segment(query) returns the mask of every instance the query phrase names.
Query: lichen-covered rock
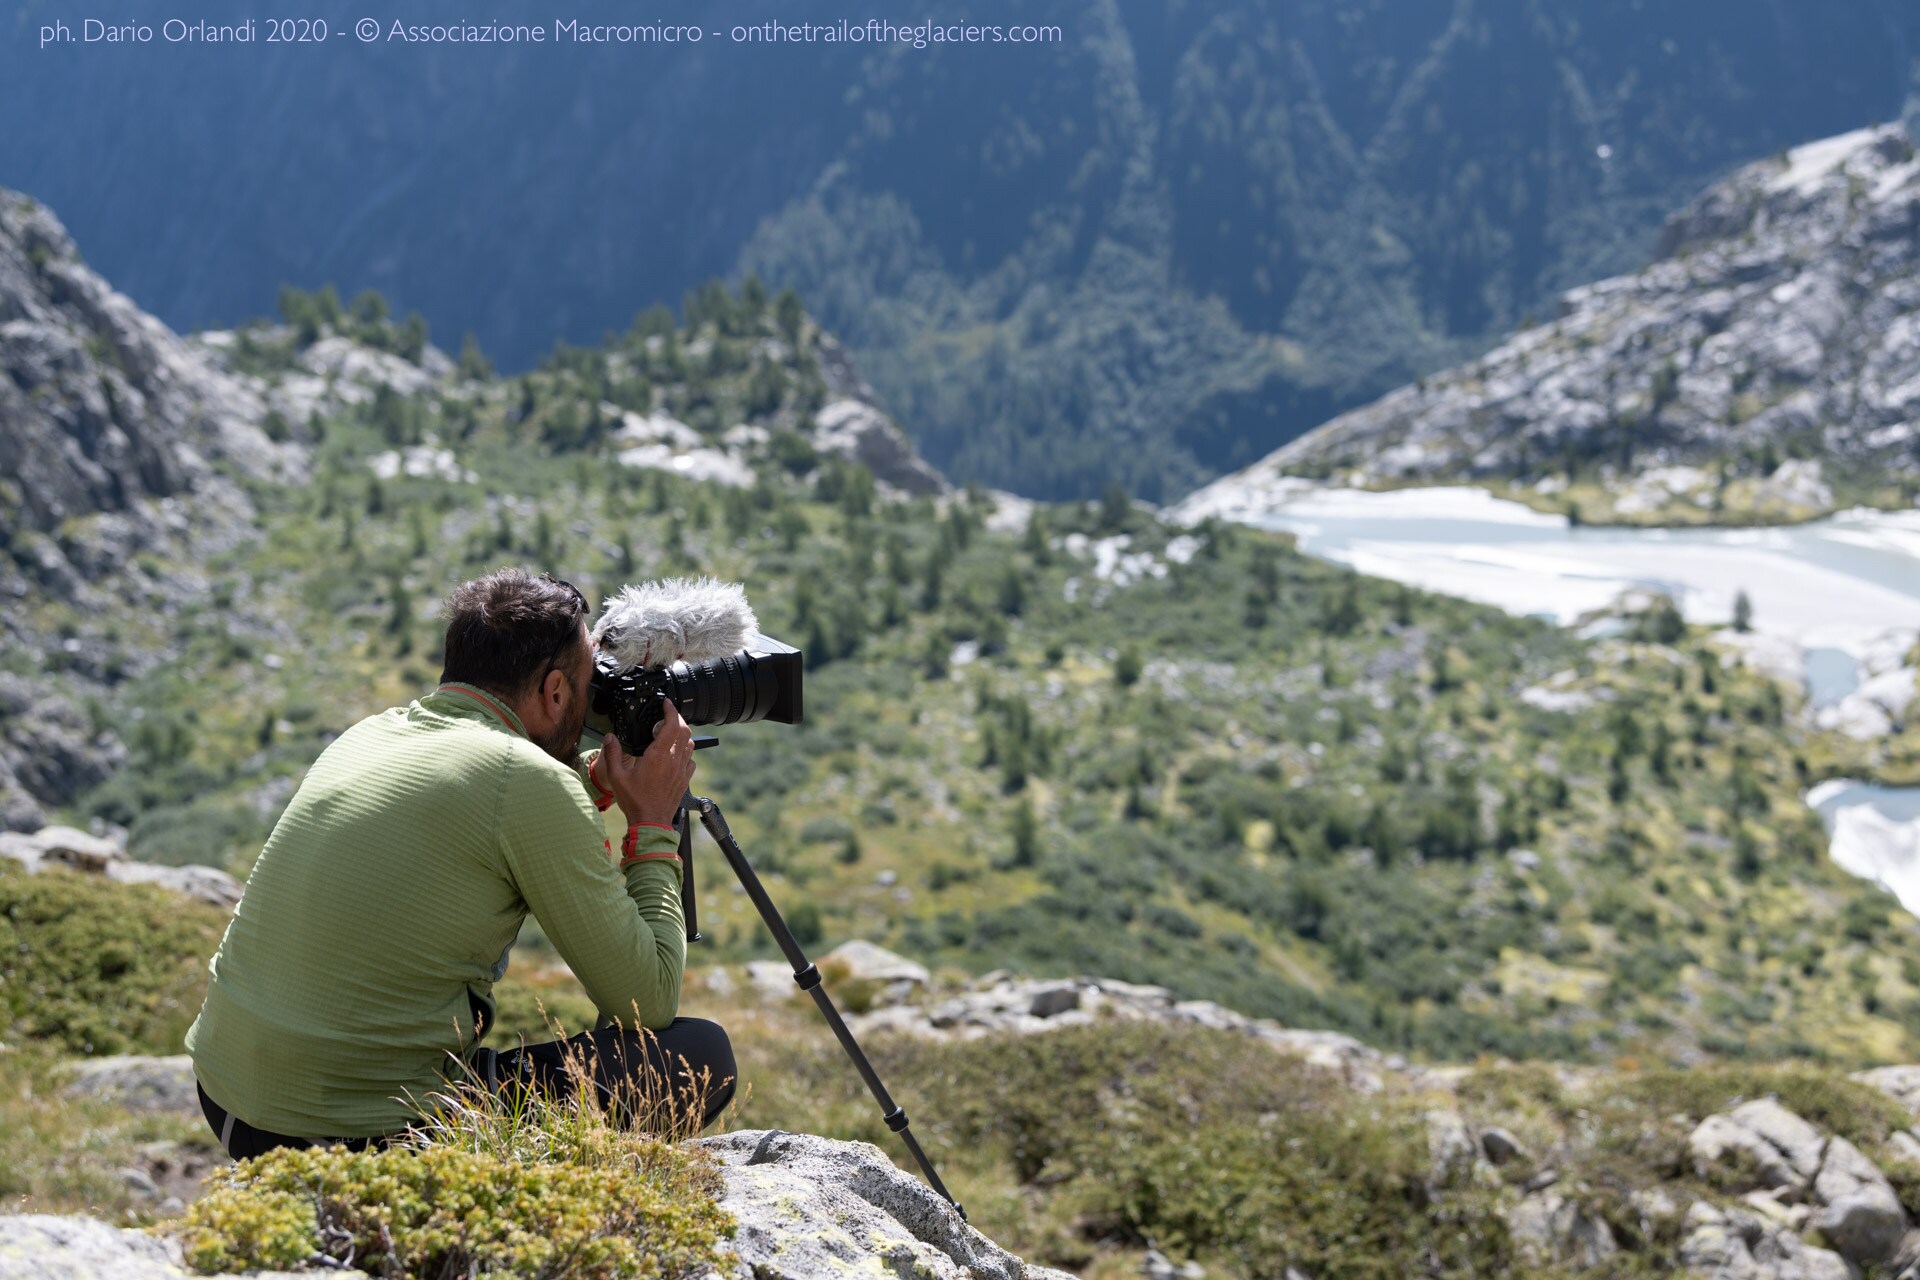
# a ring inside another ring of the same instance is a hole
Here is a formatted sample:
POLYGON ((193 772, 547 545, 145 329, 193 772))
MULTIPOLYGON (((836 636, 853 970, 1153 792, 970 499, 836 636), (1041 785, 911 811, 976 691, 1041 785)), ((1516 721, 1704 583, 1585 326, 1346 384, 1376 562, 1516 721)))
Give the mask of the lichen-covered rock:
POLYGON ((1747 1210, 1721 1208, 1698 1201, 1688 1211, 1680 1254, 1682 1263, 1703 1280, 1856 1280, 1856 1272, 1840 1254, 1806 1243, 1793 1230, 1747 1210))
POLYGON ((1532 1265, 1541 1266, 1557 1263, 1577 1267, 1595 1267, 1620 1251, 1612 1231, 1604 1219, 1582 1207, 1577 1201, 1552 1190, 1542 1190, 1525 1196, 1507 1212, 1508 1226, 1521 1257, 1532 1265))
POLYGON ((1729 1112, 1708 1117, 1692 1132, 1690 1145, 1697 1171, 1703 1176, 1737 1173, 1743 1163, 1782 1206, 1805 1200, 1812 1208, 1809 1223, 1846 1258, 1865 1267, 1884 1262, 1894 1254, 1907 1230, 1907 1218, 1896 1193, 1876 1165, 1845 1138, 1828 1135, 1771 1099, 1747 1102, 1729 1112))
POLYGON ((936 1280, 1068 1280, 1064 1273, 1024 1263, 966 1224, 950 1206, 921 1181, 897 1168, 872 1144, 830 1141, 816 1136, 767 1130, 743 1131, 701 1140, 698 1144, 720 1160, 726 1187, 722 1202, 739 1224, 733 1244, 740 1261, 734 1273, 738 1280, 831 1280, 835 1277, 897 1275, 936 1280))
POLYGON ((1339 1076, 1349 1086, 1368 1093, 1382 1090, 1387 1072, 1415 1073, 1403 1060, 1384 1055, 1351 1036, 1337 1032, 1289 1028, 1269 1019, 1253 1018, 1210 1001, 1180 1000, 1166 988, 1084 976, 1068 979, 1025 979, 999 972, 982 976, 966 989, 926 1005, 902 1004, 881 1008, 851 1021, 857 1034, 887 1030, 934 1038, 970 1038, 1008 1032, 1025 1034, 1084 1024, 1107 1018, 1194 1025, 1253 1036, 1282 1053, 1339 1076))
MULTIPOLYGON (((185 1280, 191 1274, 183 1269, 176 1245, 141 1231, 122 1229, 84 1216, 0 1215, 0 1275, 9 1280, 185 1280)), ((289 1276, 292 1272, 249 1272, 252 1280, 289 1276)), ((331 1271, 326 1275, 351 1280, 362 1273, 331 1271)))
POLYGON ((1688 1142, 1698 1172, 1704 1177, 1716 1169, 1728 1169, 1738 1158, 1749 1162, 1765 1187, 1804 1189, 1819 1169, 1825 1138, 1813 1125, 1769 1098, 1747 1102, 1727 1113, 1709 1116, 1696 1127, 1688 1142))
POLYGON ((1830 1139, 1823 1164, 1813 1184, 1812 1199, 1817 1206, 1811 1224, 1845 1257, 1866 1267, 1892 1258, 1907 1230, 1907 1217, 1896 1193, 1875 1164, 1843 1137, 1830 1139))
POLYGON ((1876 1068, 1857 1073, 1849 1078, 1879 1090, 1920 1116, 1920 1065, 1899 1065, 1876 1068))
POLYGON ((98 1097, 116 1102, 131 1110, 146 1112, 167 1112, 198 1116, 201 1112, 191 1058, 186 1055, 164 1056, 118 1055, 77 1061, 71 1065, 64 1092, 71 1097, 98 1097))

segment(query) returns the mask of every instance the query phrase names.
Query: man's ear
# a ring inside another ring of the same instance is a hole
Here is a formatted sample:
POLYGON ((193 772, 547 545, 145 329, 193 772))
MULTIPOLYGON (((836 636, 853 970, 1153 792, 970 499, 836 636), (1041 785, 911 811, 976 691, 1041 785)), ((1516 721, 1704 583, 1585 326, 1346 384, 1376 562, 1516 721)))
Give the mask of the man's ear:
POLYGON ((570 690, 570 686, 566 673, 556 668, 547 672, 540 685, 539 692, 542 702, 557 707, 562 690, 570 690))

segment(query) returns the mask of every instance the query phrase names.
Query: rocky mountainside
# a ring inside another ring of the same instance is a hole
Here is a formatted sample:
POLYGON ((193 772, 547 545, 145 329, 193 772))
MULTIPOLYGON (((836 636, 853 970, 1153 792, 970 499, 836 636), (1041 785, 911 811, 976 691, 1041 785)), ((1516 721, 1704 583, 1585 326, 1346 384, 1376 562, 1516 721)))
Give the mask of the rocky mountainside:
POLYGON ((299 451, 276 445, 259 429, 266 408, 251 388, 213 368, 198 351, 113 288, 86 265, 65 229, 50 211, 25 195, 0 188, 0 369, 8 376, 0 382, 0 475, 0 537, 55 532, 65 520, 106 512, 127 515, 146 534, 154 530, 142 500, 200 493, 247 512, 244 500, 229 484, 214 496, 206 492, 224 483, 218 463, 249 477, 291 479, 298 476, 299 451))
MULTIPOLYGON (((300 327, 267 323, 188 336, 177 335, 90 269, 55 213, 21 193, 0 189, 0 487, 0 638, 0 830, 35 831, 53 809, 107 777, 127 758, 115 690, 179 657, 182 620, 204 610, 227 635, 292 648, 296 638, 215 584, 207 567, 259 536, 258 505, 307 482, 325 419, 381 411, 412 398, 469 396, 501 402, 512 388, 483 365, 464 367, 371 304, 351 316, 339 308, 300 327), (58 603, 69 615, 57 620, 45 606, 58 603)), ((803 435, 807 453, 856 461, 901 493, 945 493, 946 481, 919 456, 839 342, 806 320, 807 359, 819 402, 810 413, 787 411, 710 439, 672 416, 603 405, 619 461, 631 467, 745 483, 776 429, 803 435)), ((388 480, 458 470, 440 442, 402 433, 367 465, 388 480)), ((689 353, 712 364, 710 345, 689 353)))
MULTIPOLYGON (((638 298, 677 297, 711 275, 757 270, 772 286, 792 285, 853 351, 932 461, 953 477, 1053 497, 1094 497, 1112 479, 1157 502, 1262 453, 1335 412, 1479 348, 1566 287, 1644 262, 1664 214, 1730 166, 1900 110, 1918 29, 1907 5, 1775 0, 1755 22, 1749 0, 1660 5, 1574 0, 1195 0, 1177 5, 1031 0, 971 20, 1055 28, 1041 44, 866 40, 776 47, 735 36, 770 20, 832 24, 848 15, 825 0, 740 0, 696 44, 561 45, 546 11, 513 6, 491 18, 548 24, 546 45, 376 43, 335 56, 305 44, 153 48, 80 43, 31 47, 46 6, 18 6, 18 46, 0 78, 0 172, 71 215, 122 283, 177 327, 226 326, 265 307, 273 285, 373 287, 421 308, 439 332, 471 330, 511 369, 627 322, 638 298)), ((318 0, 303 11, 347 41, 361 10, 345 0, 318 0)), ((566 12, 582 26, 635 19, 618 0, 581 0, 566 12)), ((158 0, 129 0, 117 19, 158 25, 174 12, 158 0)), ((431 0, 409 22, 474 18, 460 4, 431 0)))
POLYGON ((304 471, 299 449, 271 441, 260 427, 267 408, 252 388, 215 368, 197 348, 136 307, 87 266, 54 214, 24 195, 0 189, 0 406, 0 598, 9 602, 0 621, 8 659, 0 665, 0 827, 32 829, 52 806, 105 777, 125 756, 117 737, 79 711, 85 689, 98 689, 159 660, 166 647, 156 628, 130 627, 114 653, 49 626, 38 605, 52 599, 86 611, 121 606, 165 615, 206 594, 201 575, 164 568, 156 557, 169 552, 197 561, 248 536, 253 506, 240 480, 295 481, 304 471), (49 653, 58 672, 54 679, 26 679, 49 653))
POLYGON ((1920 163, 1903 128, 1889 124, 1830 138, 1748 166, 1707 190, 1665 224, 1659 258, 1644 270, 1570 290, 1553 320, 1516 333, 1480 360, 1418 381, 1332 421, 1209 490, 1203 502, 1253 498, 1284 475, 1332 476, 1367 486, 1469 479, 1512 488, 1516 496, 1593 521, 1707 522, 1804 518, 1856 501, 1906 505, 1920 488, 1920 163))

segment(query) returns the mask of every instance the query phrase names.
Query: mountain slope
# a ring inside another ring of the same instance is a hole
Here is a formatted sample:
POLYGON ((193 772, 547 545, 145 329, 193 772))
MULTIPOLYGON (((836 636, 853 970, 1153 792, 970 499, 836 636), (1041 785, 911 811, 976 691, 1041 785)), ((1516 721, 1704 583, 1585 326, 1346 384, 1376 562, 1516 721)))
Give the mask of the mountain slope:
MULTIPOLYGON (((1571 285, 1643 262, 1665 213, 1726 167, 1899 110, 1917 27, 1904 6, 1780 0, 1757 22, 1746 0, 1663 6, 1590 0, 1462 0, 1410 7, 1381 0, 1205 0, 1168 6, 1093 0, 1003 0, 973 19, 1059 27, 1058 42, 1021 46, 739 45, 718 25, 699 46, 481 47, 31 48, 46 7, 20 4, 0 70, 0 113, 24 125, 0 138, 0 173, 65 210, 114 276, 177 327, 226 326, 261 309, 275 284, 373 286, 420 307, 439 333, 473 332, 509 366, 526 367, 558 336, 580 343, 626 325, 637 305, 746 268, 800 290, 944 472, 1039 496, 1091 496, 1113 479, 1154 500, 1173 496, 1406 379, 1464 357, 1571 285)), ((823 0, 744 0, 725 22, 845 18, 823 0)), ((308 9, 344 33, 361 11, 326 0, 308 9)), ((581 20, 633 18, 612 0, 583 0, 581 20)), ((418 19, 472 17, 452 0, 422 0, 418 19)), ((550 23, 551 12, 509 3, 491 17, 550 23)), ((138 0, 122 14, 156 23, 172 11, 138 0)))
POLYGON ((1920 284, 1920 161, 1902 128, 1892 125, 1834 137, 1747 167, 1701 194, 1665 225, 1659 259, 1643 271, 1568 291, 1554 321, 1521 331, 1477 361, 1421 380, 1328 423, 1193 499, 1197 505, 1252 494, 1282 475, 1339 475, 1362 485, 1471 479, 1510 487, 1520 497, 1594 521, 1715 522, 1803 518, 1859 501, 1907 505, 1920 490, 1920 284))
MULTIPOLYGON (((205 336, 196 346, 279 416, 310 468, 304 485, 249 476, 231 538, 157 541, 73 597, 21 577, 0 690, 67 701, 80 739, 58 817, 126 828, 134 857, 246 870, 309 763, 348 724, 429 688, 437 670, 437 603, 453 583, 507 560, 550 568, 598 599, 624 581, 698 570, 745 582, 764 626, 808 654, 807 724, 730 729, 700 773, 807 943, 864 935, 964 968, 1103 974, 1434 1057, 1511 1054, 1680 1060, 1788 1053, 1862 1064, 1912 1057, 1920 1046, 1920 937, 1890 895, 1835 868, 1801 790, 1828 776, 1871 776, 1865 746, 1812 728, 1779 685, 1667 608, 1636 609, 1603 641, 1359 576, 1303 557, 1283 539, 1217 524, 1178 529, 1125 501, 1040 506, 875 479, 857 442, 894 431, 796 297, 702 288, 682 325, 660 309, 594 348, 560 347, 539 369, 508 379, 421 346, 419 332, 316 295, 287 295, 287 323, 205 336)), ((700 855, 703 922, 717 957, 768 955, 765 932, 711 854, 700 855)), ((70 516, 44 542, 82 548, 110 513, 70 516)), ((0 724, 21 761, 46 762, 18 744, 42 719, 25 705, 0 724)))

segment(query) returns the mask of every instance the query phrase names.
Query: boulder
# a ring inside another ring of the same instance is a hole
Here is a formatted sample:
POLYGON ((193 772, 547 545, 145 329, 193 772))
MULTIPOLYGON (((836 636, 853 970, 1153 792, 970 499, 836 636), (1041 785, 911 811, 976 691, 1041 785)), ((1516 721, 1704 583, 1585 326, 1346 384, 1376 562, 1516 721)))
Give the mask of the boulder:
POLYGON ((1920 1116, 1920 1065, 1899 1065, 1872 1069, 1854 1074, 1851 1079, 1879 1090, 1920 1116))
POLYGON ((1817 1206, 1812 1223, 1842 1255, 1866 1267, 1892 1258, 1907 1230, 1907 1218, 1897 1195, 1877 1166, 1849 1141, 1837 1136, 1830 1140, 1812 1188, 1812 1199, 1817 1206))
POLYGON ((63 1092, 70 1097, 97 1097, 114 1101, 129 1109, 142 1112, 175 1113, 198 1117, 201 1113, 191 1059, 186 1055, 168 1056, 119 1055, 78 1061, 72 1065, 63 1092))
POLYGON ((1856 1272, 1840 1254, 1808 1244, 1790 1229, 1747 1210, 1722 1208, 1698 1201, 1688 1210, 1680 1253, 1681 1263, 1703 1280, 1856 1280, 1856 1272))
MULTIPOLYGON (((1706 1118, 1691 1134, 1690 1147, 1700 1176, 1736 1171, 1744 1162, 1779 1206, 1807 1202, 1811 1209, 1810 1224, 1848 1260, 1867 1268, 1891 1259, 1906 1232, 1907 1218, 1896 1193, 1878 1168, 1846 1138, 1826 1136, 1808 1122, 1770 1099, 1745 1103, 1730 1112, 1706 1118)), ((1786 1225, 1797 1226, 1796 1216, 1778 1215, 1786 1225)))
POLYGON ((1080 990, 1069 985, 1045 988, 1034 993, 1030 1001, 1028 1011, 1031 1017, 1046 1019, 1079 1008, 1081 1004, 1080 990))
POLYGON ((12 857, 34 874, 53 865, 100 876, 123 884, 154 884, 229 911, 238 903, 243 887, 230 874, 216 868, 196 865, 164 866, 136 861, 126 856, 121 843, 67 827, 51 826, 30 835, 10 832, 0 834, 0 856, 12 857))
POLYGON ((1524 1156, 1525 1152, 1521 1144, 1508 1130, 1496 1126, 1483 1129, 1480 1134, 1481 1150, 1489 1162, 1498 1167, 1524 1156))
POLYGON ((855 939, 842 944, 820 959, 819 966, 824 970, 835 968, 842 970, 850 980, 871 985, 874 993, 873 1006, 900 1003, 928 985, 931 976, 924 966, 868 941, 855 939))
POLYGON ((744 966, 748 983, 762 999, 776 1001, 787 999, 798 992, 791 967, 783 962, 763 961, 751 961, 744 966))
POLYGON ((722 1206, 736 1218, 734 1280, 831 1280, 835 1277, 911 1276, 932 1280, 1069 1280, 1065 1273, 1028 1264, 980 1235, 922 1181, 900 1170, 874 1145, 771 1130, 734 1132, 696 1142, 720 1161, 725 1184, 722 1206))
POLYGON ((1465 1120, 1457 1111, 1435 1108, 1424 1113, 1429 1159, 1428 1182, 1437 1187, 1444 1186, 1471 1174, 1478 1151, 1471 1132, 1465 1120))
MULTIPOLYGON (((0 1215, 0 1275, 10 1280, 186 1280, 193 1274, 184 1269, 176 1245, 141 1231, 120 1228, 83 1216, 0 1215)), ((295 1273, 258 1271, 249 1273, 250 1280, 289 1277, 295 1273)), ((329 1271, 325 1274, 342 1280, 365 1279, 360 1272, 329 1271)))
POLYGON ((1508 1225, 1520 1257, 1534 1266, 1560 1264, 1583 1268, 1597 1266, 1620 1251, 1609 1224, 1576 1201, 1549 1189, 1526 1195, 1506 1213, 1508 1225))
POLYGON ((1819 1170, 1826 1139, 1817 1128, 1770 1098, 1741 1104, 1730 1112, 1706 1117, 1688 1139, 1697 1172, 1704 1178, 1716 1169, 1727 1170, 1742 1158, 1750 1164, 1765 1188, 1791 1187, 1803 1192, 1819 1170))

